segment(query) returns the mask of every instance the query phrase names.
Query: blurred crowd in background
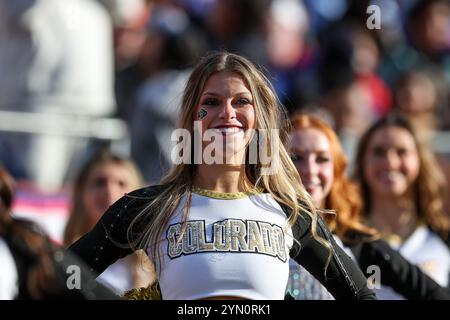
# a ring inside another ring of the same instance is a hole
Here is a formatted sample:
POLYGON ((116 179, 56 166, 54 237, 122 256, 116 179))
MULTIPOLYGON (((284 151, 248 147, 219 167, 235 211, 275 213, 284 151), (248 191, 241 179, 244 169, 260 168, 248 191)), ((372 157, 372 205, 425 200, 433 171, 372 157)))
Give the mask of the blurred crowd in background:
POLYGON ((99 149, 107 148, 134 161, 146 184, 156 183, 170 166, 171 140, 183 88, 192 67, 207 51, 226 50, 244 55, 261 67, 270 79, 281 101, 290 113, 308 111, 320 115, 337 131, 349 160, 354 160, 354 149, 359 138, 373 122, 394 110, 406 115, 435 150, 446 177, 450 181, 450 1, 444 0, 145 0, 0 0, 0 164, 17 180, 15 214, 32 218, 45 227, 55 241, 62 243, 64 230, 71 211, 70 193, 78 172, 99 149), (368 8, 374 4, 379 9, 379 25, 368 24, 368 20, 378 18, 368 8))

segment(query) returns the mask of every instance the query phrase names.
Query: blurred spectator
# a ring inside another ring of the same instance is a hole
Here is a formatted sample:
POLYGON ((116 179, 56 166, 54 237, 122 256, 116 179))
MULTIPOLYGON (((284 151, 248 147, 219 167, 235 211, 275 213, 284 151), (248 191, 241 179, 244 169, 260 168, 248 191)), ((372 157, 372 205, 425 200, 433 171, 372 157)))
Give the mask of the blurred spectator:
POLYGON ((439 70, 435 68, 429 69, 421 68, 423 69, 414 69, 403 74, 400 78, 395 92, 396 102, 396 107, 400 113, 408 117, 412 124, 416 126, 419 134, 423 134, 426 137, 431 138, 431 134, 436 130, 447 127, 449 123, 449 110, 448 106, 449 98, 447 84, 444 77, 440 77, 439 70))
POLYGON ((14 197, 14 181, 5 170, 0 168, 0 291, 0 300, 25 299, 118 299, 115 295, 97 282, 86 266, 78 259, 71 254, 60 249, 53 245, 48 237, 33 223, 26 220, 16 219, 11 216, 11 208, 14 197), (67 277, 74 275, 73 270, 78 270, 79 274, 78 285, 67 277), (75 284, 72 290, 68 287, 68 283, 75 284))
POLYGON ((294 113, 297 109, 313 102, 319 96, 318 67, 318 53, 314 37, 311 36, 309 28, 309 17, 305 7, 302 1, 290 0, 275 0, 271 2, 268 18, 266 49, 268 58, 267 67, 273 82, 274 87, 281 100, 286 106, 290 113, 294 113))
POLYGON ((207 51, 207 45, 204 35, 191 25, 188 16, 178 8, 160 5, 153 8, 148 28, 148 39, 143 53, 143 57, 147 70, 145 82, 137 88, 134 99, 133 112, 130 116, 131 152, 132 158, 137 164, 143 173, 146 182, 156 183, 171 166, 171 153, 172 149, 171 134, 176 126, 176 117, 181 101, 182 92, 190 72, 190 68, 196 60, 207 51))
POLYGON ((142 0, 101 0, 101 2, 107 9, 111 17, 113 23, 114 45, 114 62, 115 68, 114 87, 114 91, 117 104, 117 110, 116 115, 128 122, 130 117, 134 110, 134 99, 137 88, 143 83, 148 75, 145 66, 144 48, 146 44, 148 36, 146 28, 152 12, 153 2, 142 0))
POLYGON ((281 69, 295 68, 302 57, 306 50, 305 36, 308 30, 309 22, 307 12, 301 1, 291 0, 273 0, 270 7, 267 47, 268 54, 271 64, 281 69))
MULTIPOLYGON (((89 160, 81 170, 74 184, 73 191, 72 209, 64 236, 64 244, 69 246, 94 227, 108 208, 117 200, 126 193, 142 186, 142 178, 136 166, 129 160, 113 154, 106 150, 102 150, 89 160)), ((106 269, 98 278, 100 282, 111 287, 119 294, 137 287, 146 287, 154 280, 153 267, 145 252, 138 252, 119 260, 106 269)))
POLYGON ((360 136, 375 118, 371 112, 371 98, 361 85, 356 82, 352 75, 342 70, 342 72, 335 70, 333 77, 336 77, 333 81, 340 82, 329 87, 323 93, 320 105, 324 107, 333 117, 335 129, 341 137, 348 132, 356 137, 360 136))
POLYGON ((391 108, 392 100, 390 89, 376 73, 381 58, 377 42, 369 31, 356 20, 343 20, 331 25, 319 35, 321 55, 320 77, 321 81, 321 98, 318 103, 330 113, 334 121, 334 128, 341 140, 346 153, 352 165, 358 139, 373 121, 387 114, 391 108))
POLYGON ((450 79, 450 25, 450 3, 446 0, 420 0, 398 1, 397 8, 394 1, 388 1, 377 0, 376 4, 381 3, 383 13, 382 28, 377 31, 382 46, 383 58, 379 71, 383 78, 392 86, 397 82, 400 75, 414 68, 425 67, 438 67, 445 76, 447 84, 450 79), (385 16, 388 21, 392 21, 390 26, 383 23, 385 16))
MULTIPOLYGON (((401 254, 411 262, 418 265, 432 278, 443 287, 447 287, 450 273, 450 250, 443 240, 448 240, 450 225, 450 219, 444 214, 445 179, 432 153, 423 143, 410 123, 404 117, 394 114, 375 123, 363 136, 359 144, 356 162, 356 177, 361 187, 366 217, 371 226, 379 230, 392 247, 396 248, 401 254)), ((392 293, 386 292, 387 296, 393 298, 392 293)))
POLYGON ((377 75, 377 70, 382 58, 380 52, 379 45, 373 33, 364 26, 352 20, 346 20, 332 25, 320 35, 322 55, 321 75, 322 81, 322 90, 326 93, 330 90, 345 84, 342 80, 349 82, 356 82, 366 94, 369 100, 368 111, 372 119, 377 119, 387 114, 391 108, 392 103, 392 99, 390 90, 386 83, 377 75))
POLYGON ((316 34, 320 32, 330 24, 342 19, 346 13, 348 9, 349 5, 347 0, 336 0, 332 1, 322 0, 303 0, 304 4, 307 9, 309 13, 310 21, 310 27, 314 34, 316 34))
POLYGON ((448 55, 450 52, 450 28, 449 24, 450 18, 450 2, 447 0, 418 0, 416 5, 412 9, 409 16, 409 29, 408 29, 412 44, 419 50, 424 53, 434 62, 439 64, 445 62, 441 60, 445 58, 448 62, 448 55))
POLYGON ((221 1, 219 0, 175 0, 181 7, 185 9, 187 13, 191 16, 193 20, 197 21, 198 20, 204 20, 205 17, 208 16, 213 9, 217 1, 221 1))
POLYGON ((253 61, 258 64, 265 64, 267 61, 265 53, 265 41, 266 22, 269 0, 217 0, 209 13, 205 18, 205 30, 207 34, 211 50, 224 50, 244 55, 253 61))
POLYGON ((355 74, 357 83, 360 84, 370 97, 370 111, 375 119, 383 117, 390 111, 392 103, 392 98, 390 90, 383 80, 376 73, 381 58, 378 46, 373 35, 364 28, 356 28, 352 33, 353 52, 351 60, 352 69, 355 74))
POLYGON ((359 138, 375 119, 371 112, 371 101, 370 97, 361 85, 354 81, 346 84, 346 86, 344 81, 342 87, 337 87, 326 93, 321 101, 321 106, 331 114, 333 126, 338 134, 343 146, 345 152, 352 164, 357 143, 359 138))
POLYGON ((151 10, 152 4, 145 0, 99 0, 100 3, 104 5, 110 15, 112 21, 114 40, 114 58, 116 70, 121 70, 135 63, 141 51, 145 41, 146 36, 145 29, 151 10))
MULTIPOLYGON (((114 110, 112 60, 112 40, 110 20, 105 11, 95 0, 28 0, 18 1, 0 0, 0 111, 19 111, 52 114, 99 116, 108 115, 114 110)), ((75 140, 64 136, 38 135, 27 135, 9 132, 0 134, 0 160, 16 177, 30 179, 43 188, 58 188, 62 183, 69 163, 74 153, 81 150, 75 140)))

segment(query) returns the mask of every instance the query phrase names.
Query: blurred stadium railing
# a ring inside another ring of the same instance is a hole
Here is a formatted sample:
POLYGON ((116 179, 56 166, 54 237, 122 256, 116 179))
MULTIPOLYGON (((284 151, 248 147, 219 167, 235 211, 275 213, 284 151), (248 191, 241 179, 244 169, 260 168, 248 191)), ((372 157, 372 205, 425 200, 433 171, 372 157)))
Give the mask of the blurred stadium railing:
POLYGON ((85 138, 93 138, 113 141, 126 139, 128 136, 128 132, 126 124, 123 120, 115 118, 103 118, 75 115, 22 112, 0 111, 0 131, 14 132, 36 134, 45 134, 67 136, 85 138))

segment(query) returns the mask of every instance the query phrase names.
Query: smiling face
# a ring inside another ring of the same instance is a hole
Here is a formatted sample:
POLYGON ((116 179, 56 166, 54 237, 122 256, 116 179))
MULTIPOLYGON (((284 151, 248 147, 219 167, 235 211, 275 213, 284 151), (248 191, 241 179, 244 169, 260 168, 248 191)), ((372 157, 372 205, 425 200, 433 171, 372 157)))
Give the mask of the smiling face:
POLYGON ((325 203, 326 198, 330 192, 333 184, 334 176, 334 166, 330 143, 326 135, 318 129, 312 128, 297 129, 293 134, 292 133, 289 149, 293 161, 300 175, 303 184, 308 192, 312 197, 316 206, 323 208, 325 203))
POLYGON ((137 182, 134 176, 126 166, 116 163, 109 162, 111 163, 100 163, 93 168, 87 178, 82 196, 82 202, 91 225, 92 227, 100 219, 103 214, 112 204, 126 193, 136 187, 137 182))
POLYGON ((410 191, 419 174, 420 162, 416 145, 413 136, 405 129, 393 126, 387 126, 377 130, 369 140, 364 157, 364 176, 371 192, 379 196, 396 197, 400 197, 405 195, 410 191))
MULTIPOLYGON (((248 143, 251 135, 250 129, 256 129, 256 116, 254 106, 253 97, 248 87, 244 81, 239 75, 225 71, 221 71, 211 75, 205 84, 195 111, 195 119, 201 122, 201 128, 204 135, 206 133, 213 136, 218 136, 223 138, 222 143, 227 146, 227 153, 235 154, 243 150, 248 143)), ((203 148, 211 142, 203 141, 203 148)))

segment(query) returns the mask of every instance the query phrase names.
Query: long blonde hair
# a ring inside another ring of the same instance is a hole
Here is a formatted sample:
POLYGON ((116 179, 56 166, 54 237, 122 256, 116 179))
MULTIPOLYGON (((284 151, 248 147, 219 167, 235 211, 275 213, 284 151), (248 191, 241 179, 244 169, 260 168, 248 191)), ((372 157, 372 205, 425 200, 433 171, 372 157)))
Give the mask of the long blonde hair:
MULTIPOLYGON (((287 223, 288 227, 292 226, 300 215, 300 211, 310 216, 312 220, 312 232, 318 241, 330 249, 329 243, 323 239, 318 237, 316 230, 317 214, 311 198, 301 184, 299 175, 286 150, 284 144, 288 137, 289 123, 286 111, 279 101, 269 81, 263 73, 244 57, 226 52, 213 52, 202 58, 194 68, 189 78, 183 94, 181 109, 177 128, 187 129, 193 137, 193 123, 195 119, 194 113, 204 86, 209 77, 217 72, 226 71, 240 76, 248 86, 253 96, 258 129, 264 129, 268 131, 272 129, 278 129, 280 133, 274 136, 267 135, 266 146, 269 151, 274 144, 279 146, 279 150, 273 156, 277 157, 280 165, 274 174, 268 175, 261 174, 262 165, 259 160, 253 165, 246 163, 246 175, 249 181, 256 187, 269 193, 279 202, 289 207, 291 211, 287 223), (274 137, 278 141, 271 141, 274 137)), ((143 233, 131 246, 137 248, 147 248, 150 243, 153 256, 151 260, 157 262, 157 270, 160 270, 161 263, 158 245, 164 230, 174 211, 185 194, 187 194, 186 208, 189 209, 191 194, 195 172, 195 164, 180 163, 174 166, 170 173, 161 179, 162 192, 151 201, 143 211, 138 214, 131 224, 128 231, 129 239, 134 225, 140 220, 146 221, 149 214, 153 217, 143 233)), ((187 220, 188 210, 184 210, 183 223, 187 220)))

